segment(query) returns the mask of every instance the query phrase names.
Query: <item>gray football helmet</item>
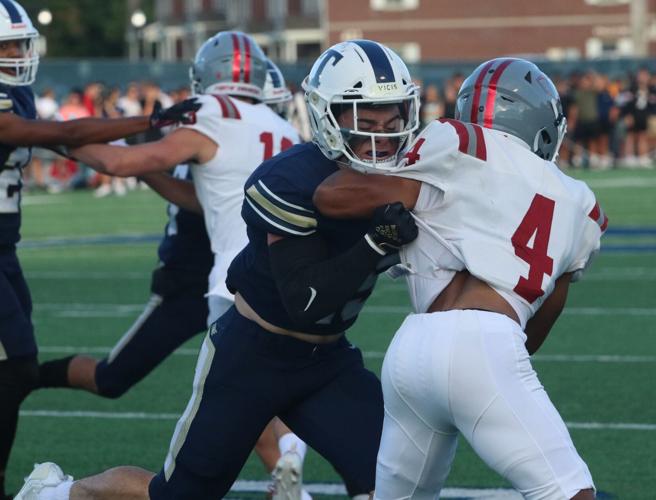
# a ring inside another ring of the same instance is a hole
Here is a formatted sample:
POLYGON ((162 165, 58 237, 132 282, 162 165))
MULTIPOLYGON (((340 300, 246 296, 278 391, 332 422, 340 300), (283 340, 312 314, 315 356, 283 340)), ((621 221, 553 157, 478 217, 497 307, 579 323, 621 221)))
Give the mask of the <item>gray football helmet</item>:
POLYGON ((558 93, 552 81, 534 64, 526 60, 513 58, 498 58, 483 63, 463 82, 457 97, 455 117, 459 120, 478 124, 484 127, 506 132, 523 140, 541 158, 552 161, 556 158, 561 144, 566 132, 566 122, 558 93))
POLYGON ((215 93, 247 97, 262 101, 267 70, 267 59, 262 50, 250 36, 238 31, 224 31, 208 39, 199 49, 190 69, 191 90, 194 94, 215 93))
POLYGON ((286 103, 292 100, 292 94, 286 84, 283 74, 275 63, 267 58, 267 74, 263 92, 263 101, 277 113, 284 116, 286 109, 286 103))

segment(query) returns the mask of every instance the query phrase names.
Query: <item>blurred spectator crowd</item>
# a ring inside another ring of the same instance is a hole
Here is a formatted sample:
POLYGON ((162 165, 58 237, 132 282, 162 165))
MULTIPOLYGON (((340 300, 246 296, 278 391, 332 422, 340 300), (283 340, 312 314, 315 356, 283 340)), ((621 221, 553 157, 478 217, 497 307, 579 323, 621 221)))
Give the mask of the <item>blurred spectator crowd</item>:
MULTIPOLYGON (((563 168, 588 168, 594 170, 603 170, 613 168, 653 168, 656 145, 656 75, 644 68, 618 79, 590 71, 554 78, 568 122, 568 133, 560 152, 559 165, 563 168)), ((82 88, 72 89, 59 101, 52 90, 47 89, 38 96, 36 102, 39 118, 49 120, 67 120, 86 117, 111 117, 149 115, 158 102, 165 108, 190 96, 189 89, 184 87, 165 92, 155 82, 130 82, 124 90, 94 82, 82 88)), ((35 149, 32 164, 26 169, 24 181, 27 189, 55 192, 70 189, 91 188, 98 197, 114 194, 121 196, 139 185, 136 179, 113 178, 95 173, 91 169, 43 149, 35 149)), ((440 85, 434 83, 418 82, 422 89, 421 119, 423 125, 436 118, 454 118, 457 93, 463 81, 463 75, 457 73, 440 85)), ((294 98, 288 105, 287 116, 305 140, 310 140, 310 131, 302 93, 298 88, 292 87, 294 98)), ((158 140, 160 131, 152 131, 127 139, 129 144, 158 140)))

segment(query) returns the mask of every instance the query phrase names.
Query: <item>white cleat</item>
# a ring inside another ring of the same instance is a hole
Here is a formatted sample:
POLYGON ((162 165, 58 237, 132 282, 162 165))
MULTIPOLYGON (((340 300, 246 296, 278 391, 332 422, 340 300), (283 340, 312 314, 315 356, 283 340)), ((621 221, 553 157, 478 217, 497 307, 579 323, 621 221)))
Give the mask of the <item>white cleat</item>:
POLYGON ((41 495, 44 490, 53 489, 62 483, 73 480, 72 476, 64 474, 60 467, 54 463, 49 462, 39 464, 35 464, 34 469, 29 476, 25 478, 25 482, 22 488, 14 498, 14 500, 37 500, 41 498, 41 495))
POLYGON ((302 496, 302 468, 303 464, 300 455, 294 452, 287 452, 280 457, 272 473, 272 478, 274 482, 272 500, 301 500, 302 496))

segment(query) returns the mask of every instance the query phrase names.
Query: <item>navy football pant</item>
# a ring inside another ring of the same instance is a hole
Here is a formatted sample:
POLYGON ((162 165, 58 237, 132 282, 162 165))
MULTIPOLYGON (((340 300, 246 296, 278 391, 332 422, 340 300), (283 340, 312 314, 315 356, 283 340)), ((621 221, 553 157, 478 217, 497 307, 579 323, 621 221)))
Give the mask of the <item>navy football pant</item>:
POLYGON ((278 416, 302 439, 331 463, 342 477, 351 496, 369 493, 374 487, 376 459, 382 427, 383 405, 381 386, 375 375, 364 368, 361 352, 344 338, 332 344, 315 345, 265 331, 255 323, 243 317, 233 307, 212 326, 202 346, 196 370, 192 396, 176 427, 164 467, 149 485, 150 499, 188 498, 201 499, 223 498, 237 477, 263 429, 274 416, 278 416))
POLYGON ((0 360, 10 359, 18 357, 36 356, 37 350, 31 318, 32 306, 32 300, 17 257, 14 250, 4 250, 0 248, 0 360))
POLYGON ((111 398, 118 398, 148 374, 182 344, 200 332, 205 331, 208 314, 207 299, 204 295, 204 287, 164 296, 154 293, 140 316, 114 347, 107 358, 97 364, 95 376, 99 395, 111 398))
POLYGON ((15 435, 20 405, 27 395, 35 388, 38 376, 38 368, 36 360, 37 349, 31 320, 32 304, 29 290, 13 248, 0 248, 0 497, 4 497, 4 474, 15 435))

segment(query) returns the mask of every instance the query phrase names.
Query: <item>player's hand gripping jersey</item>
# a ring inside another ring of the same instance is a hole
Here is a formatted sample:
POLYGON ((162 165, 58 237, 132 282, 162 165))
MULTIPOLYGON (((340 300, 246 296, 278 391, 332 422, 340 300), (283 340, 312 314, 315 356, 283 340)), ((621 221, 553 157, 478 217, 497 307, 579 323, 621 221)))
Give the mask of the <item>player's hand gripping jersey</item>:
POLYGON ((600 238, 607 225, 607 219, 587 185, 563 174, 553 162, 543 160, 529 150, 523 142, 505 133, 454 120, 439 120, 431 123, 414 142, 393 174, 424 182, 414 212, 419 219, 420 235, 415 243, 402 249, 401 261, 410 264, 409 285, 416 312, 424 312, 449 280, 433 280, 433 287, 426 285, 432 281, 423 278, 442 272, 449 276, 452 270, 467 269, 470 273, 489 284, 514 307, 523 327, 553 289, 557 278, 564 273, 575 272, 577 278, 600 247, 600 238))
MULTIPOLYGON (((2 143, 0 137, 0 246, 13 246, 19 241, 21 188, 22 186, 21 175, 22 168, 29 164, 31 157, 31 148, 10 146, 2 143)), ((26 119, 36 119, 36 113, 33 94, 30 87, 24 86, 11 87, 6 85, 0 85, 0 113, 14 113, 26 119)))
POLYGON ((197 95, 202 107, 196 114, 196 122, 185 126, 204 134, 218 145, 217 154, 208 163, 192 166, 193 178, 196 192, 204 211, 205 221, 215 259, 214 267, 210 276, 209 294, 233 299, 224 285, 228 267, 233 258, 247 243, 246 230, 240 214, 243 197, 243 186, 248 177, 259 164, 298 142, 299 138, 295 129, 264 104, 251 104, 223 95, 197 95))

